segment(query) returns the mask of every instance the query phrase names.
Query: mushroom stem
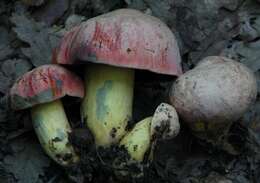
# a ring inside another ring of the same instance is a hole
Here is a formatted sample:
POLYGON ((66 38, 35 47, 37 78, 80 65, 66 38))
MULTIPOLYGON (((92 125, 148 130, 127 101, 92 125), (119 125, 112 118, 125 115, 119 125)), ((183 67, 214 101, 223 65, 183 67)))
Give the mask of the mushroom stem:
POLYGON ((78 162, 79 158, 76 154, 72 146, 68 140, 68 133, 72 132, 68 121, 61 101, 56 99, 55 101, 47 103, 40 104, 31 108, 31 114, 33 125, 39 140, 46 153, 55 161, 59 164, 64 166, 68 166, 78 162))
POLYGON ((118 142, 126 132, 126 127, 128 122, 132 116, 133 95, 134 81, 134 70, 126 68, 122 68, 105 65, 97 64, 87 66, 85 73, 85 89, 86 93, 82 104, 82 117, 93 134, 95 139, 96 146, 109 146, 114 143, 118 142))
POLYGON ((151 143, 151 136, 150 131, 152 119, 152 117, 148 117, 144 119, 136 124, 132 130, 127 134, 124 137, 120 142, 120 146, 122 146, 126 149, 133 160, 140 162, 142 162, 145 154, 149 148, 151 143))
POLYGON ((146 153, 148 153, 152 143, 150 130, 152 121, 152 117, 147 117, 136 124, 133 129, 126 134, 121 140, 118 147, 122 147, 127 152, 127 156, 121 156, 123 157, 117 156, 115 159, 113 165, 115 169, 115 173, 118 178, 120 179, 126 177, 130 175, 135 178, 142 177, 143 175, 142 171, 143 167, 144 158, 146 153), (132 171, 134 166, 135 171, 133 173, 132 171))
POLYGON ((126 134, 120 142, 120 146, 123 146, 128 152, 132 160, 139 162, 143 162, 145 153, 150 153, 149 160, 152 160, 153 151, 155 146, 158 139, 162 139, 164 140, 174 138, 179 132, 180 128, 178 116, 176 110, 170 105, 165 103, 161 103, 156 109, 154 115, 150 117, 148 117, 137 123, 134 127, 130 132, 126 134))

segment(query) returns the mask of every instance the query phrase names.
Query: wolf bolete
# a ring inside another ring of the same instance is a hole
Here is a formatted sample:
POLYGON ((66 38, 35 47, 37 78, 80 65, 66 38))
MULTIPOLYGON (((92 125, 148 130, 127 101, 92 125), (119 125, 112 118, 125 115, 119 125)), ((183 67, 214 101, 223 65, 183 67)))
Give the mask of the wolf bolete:
POLYGON ((84 86, 82 80, 76 75, 62 67, 57 65, 46 65, 33 69, 32 71, 28 72, 22 76, 15 82, 10 91, 10 95, 11 107, 15 110, 20 110, 28 108, 31 108, 31 115, 34 128, 42 146, 48 155, 59 164, 64 166, 68 166, 76 163, 79 159, 68 139, 68 133, 71 132, 71 128, 67 119, 62 103, 59 99, 66 95, 83 98, 84 94, 84 86))
POLYGON ((126 132, 125 128, 132 115, 133 92, 134 84, 134 69, 141 69, 163 74, 179 76, 182 72, 180 64, 181 60, 178 46, 175 37, 169 28, 161 21, 157 18, 144 14, 139 11, 130 9, 121 9, 109 13, 92 18, 66 33, 59 45, 55 50, 53 56, 53 62, 61 64, 73 64, 78 61, 82 63, 89 62, 93 63, 86 66, 85 79, 85 85, 86 93, 82 105, 82 116, 86 121, 95 138, 97 146, 108 146, 119 141, 126 132))
POLYGON ((257 93, 257 88, 256 79, 252 71, 242 64, 233 60, 224 57, 216 56, 205 57, 194 69, 187 72, 178 78, 173 85, 170 94, 170 99, 172 104, 176 109, 181 118, 187 123, 197 137, 214 142, 216 142, 225 136, 232 123, 240 118, 247 110, 251 104, 255 101, 257 93))

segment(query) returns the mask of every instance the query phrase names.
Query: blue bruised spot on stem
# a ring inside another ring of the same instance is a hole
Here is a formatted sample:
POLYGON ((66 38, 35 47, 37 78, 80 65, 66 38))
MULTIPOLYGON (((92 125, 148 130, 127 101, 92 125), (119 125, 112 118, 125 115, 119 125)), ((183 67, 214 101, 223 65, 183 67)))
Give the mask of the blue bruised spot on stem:
POLYGON ((38 113, 36 113, 33 118, 33 125, 35 129, 36 129, 40 128, 42 123, 44 123, 42 115, 38 113))
POLYGON ((97 103, 96 109, 96 113, 97 119, 103 121, 103 120, 105 117, 109 109, 108 108, 106 104, 105 104, 108 91, 112 89, 113 81, 109 80, 107 80, 106 82, 105 80, 103 87, 99 88, 96 95, 96 105, 97 103))
POLYGON ((43 146, 44 145, 46 144, 44 139, 48 139, 48 135, 45 129, 46 129, 43 115, 39 112, 35 112, 37 113, 33 114, 33 119, 32 117, 33 122, 33 126, 37 133, 35 134, 40 134, 42 135, 38 136, 39 140, 43 146))
POLYGON ((59 141, 64 141, 62 140, 66 139, 66 135, 63 130, 59 129, 57 129, 57 137, 61 140, 59 141))

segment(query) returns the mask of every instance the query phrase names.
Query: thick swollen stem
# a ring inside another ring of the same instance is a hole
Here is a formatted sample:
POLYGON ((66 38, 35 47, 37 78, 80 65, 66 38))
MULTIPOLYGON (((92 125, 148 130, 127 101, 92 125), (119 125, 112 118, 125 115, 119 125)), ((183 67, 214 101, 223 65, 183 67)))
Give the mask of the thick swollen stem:
POLYGON ((106 147, 118 142, 126 132, 126 127, 128 122, 132 116, 133 93, 134 83, 134 70, 130 69, 98 64, 94 64, 92 65, 88 65, 85 72, 85 96, 82 105, 82 116, 86 123, 88 127, 94 135, 96 145, 106 147))
POLYGON ((113 165, 114 165, 115 169, 115 173, 118 178, 128 177, 128 175, 130 175, 136 178, 143 176, 142 171, 142 163, 144 159, 145 155, 148 151, 151 145, 151 136, 150 131, 152 119, 152 117, 147 117, 136 124, 133 129, 124 136, 121 140, 119 144, 119 146, 126 150, 128 156, 125 156, 125 158, 119 157, 115 158, 113 165), (135 167, 135 171, 133 172, 129 171, 129 167, 131 170, 134 166, 135 167))
POLYGON ((68 140, 68 134, 72 131, 68 121, 61 101, 57 100, 52 102, 40 104, 35 106, 31 109, 31 113, 33 124, 35 130, 39 140, 46 153, 55 161, 59 164, 63 166, 69 166, 77 162, 78 162, 79 158, 76 154, 72 146, 68 140))
POLYGON ((127 134, 124 137, 120 142, 120 146, 122 146, 126 149, 133 160, 140 162, 142 162, 145 154, 149 148, 151 143, 151 137, 150 132, 152 117, 148 117, 144 119, 136 124, 132 130, 127 134))

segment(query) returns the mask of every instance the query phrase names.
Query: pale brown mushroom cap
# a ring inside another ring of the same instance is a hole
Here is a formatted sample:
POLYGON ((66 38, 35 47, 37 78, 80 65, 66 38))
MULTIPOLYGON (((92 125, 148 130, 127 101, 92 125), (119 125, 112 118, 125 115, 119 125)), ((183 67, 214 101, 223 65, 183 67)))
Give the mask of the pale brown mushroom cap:
POLYGON ((207 125, 199 128, 210 128, 216 124, 220 124, 231 123, 237 120, 247 111, 251 104, 255 101, 257 93, 257 88, 256 79, 253 72, 243 64, 224 57, 214 56, 204 58, 194 69, 193 69, 180 76, 173 85, 170 94, 170 99, 172 104, 176 109, 181 118, 195 128, 194 125, 202 123, 207 125))

